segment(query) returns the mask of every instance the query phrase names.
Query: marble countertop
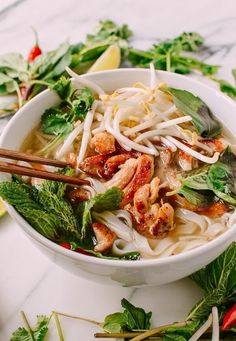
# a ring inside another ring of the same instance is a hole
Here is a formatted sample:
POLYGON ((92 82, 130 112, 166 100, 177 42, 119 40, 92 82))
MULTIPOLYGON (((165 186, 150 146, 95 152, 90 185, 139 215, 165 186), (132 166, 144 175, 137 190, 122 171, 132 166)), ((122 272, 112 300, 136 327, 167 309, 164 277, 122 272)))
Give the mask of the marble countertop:
MULTIPOLYGON (((33 37, 31 26, 35 27, 39 33, 41 46, 45 51, 54 48, 62 41, 69 38, 71 42, 77 42, 84 39, 86 33, 92 32, 99 19, 111 18, 119 23, 127 22, 134 32, 133 45, 142 48, 148 47, 158 38, 171 37, 185 31, 199 31, 206 39, 206 43, 211 47, 202 56, 206 61, 222 65, 219 76, 232 82, 231 69, 236 66, 236 7, 235 0, 183 0, 177 1, 171 0, 167 2, 159 0, 132 0, 72 0, 42 1, 26 0, 0 0, 0 53, 21 51, 25 56, 32 45, 33 37)), ((160 287, 142 288, 138 289, 106 286, 84 280, 62 270, 45 258, 31 243, 23 233, 20 228, 8 215, 0 220, 0 300, 1 304, 0 319, 0 340, 5 341, 10 340, 11 332, 22 324, 20 317, 20 311, 24 309, 32 323, 37 314, 48 314, 53 310, 89 317, 93 319, 102 320, 106 314, 119 310, 121 298, 126 297, 134 303, 154 312, 154 323, 160 324, 182 319, 201 294, 197 287, 187 279, 160 287)), ((66 341, 85 340, 93 340, 93 333, 95 329, 87 324, 62 318, 61 320, 66 341)), ((58 340, 53 327, 50 340, 58 340)), ((0 120, 0 130, 4 128, 6 121, 0 120)))

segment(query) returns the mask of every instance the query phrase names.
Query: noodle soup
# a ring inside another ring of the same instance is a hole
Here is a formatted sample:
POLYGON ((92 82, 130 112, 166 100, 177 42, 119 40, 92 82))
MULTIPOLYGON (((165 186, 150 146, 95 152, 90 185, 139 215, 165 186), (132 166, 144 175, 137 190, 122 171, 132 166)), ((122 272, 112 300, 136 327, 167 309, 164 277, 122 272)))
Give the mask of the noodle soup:
MULTIPOLYGON (((22 150, 29 153, 66 161, 72 167, 63 172, 88 180, 89 184, 75 188, 68 186, 59 189, 51 183, 32 178, 13 179, 18 186, 26 186, 30 197, 39 207, 34 209, 46 216, 44 222, 36 224, 31 215, 22 208, 13 204, 21 215, 39 232, 62 246, 84 254, 111 259, 126 259, 155 258, 175 255, 201 246, 216 238, 234 225, 236 217, 235 213, 236 195, 234 180, 236 169, 236 158, 232 151, 232 137, 223 129, 221 124, 203 101, 185 90, 172 88, 165 84, 158 84, 151 69, 150 86, 139 83, 133 84, 129 87, 116 89, 113 93, 106 93, 94 83, 86 83, 79 91, 75 91, 68 80, 60 81, 64 88, 70 89, 66 98, 55 88, 62 100, 59 106, 47 109, 42 115, 41 122, 29 135, 22 146, 22 150)), ((8 201, 7 195, 0 189, 1 196, 8 201)), ((25 165, 37 168, 38 164, 25 165)))

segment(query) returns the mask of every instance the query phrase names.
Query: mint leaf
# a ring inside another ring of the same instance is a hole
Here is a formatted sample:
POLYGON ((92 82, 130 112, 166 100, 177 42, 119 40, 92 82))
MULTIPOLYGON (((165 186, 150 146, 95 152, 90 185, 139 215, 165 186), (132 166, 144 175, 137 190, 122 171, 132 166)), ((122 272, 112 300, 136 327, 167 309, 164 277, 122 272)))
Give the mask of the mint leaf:
POLYGON ((184 115, 188 115, 192 117, 192 122, 197 131, 201 136, 205 137, 212 138, 219 135, 222 130, 222 126, 219 121, 215 118, 208 107, 200 98, 185 90, 178 89, 172 88, 167 88, 166 91, 173 96, 173 100, 178 110, 180 110, 184 115))
POLYGON ((37 316, 37 323, 35 327, 33 328, 32 329, 34 340, 32 338, 29 331, 24 328, 19 328, 15 331, 14 331, 10 340, 11 341, 41 341, 45 340, 48 330, 48 328, 49 318, 45 316, 41 315, 39 316, 37 316))
POLYGON ((211 263, 204 268, 189 277, 192 279, 204 290, 204 296, 193 308, 190 312, 188 316, 188 320, 205 320, 210 313, 213 306, 217 306, 220 314, 228 305, 236 300, 236 284, 235 280, 236 276, 236 242, 233 242, 220 256, 211 263))
POLYGON ((96 212, 110 211, 115 210, 119 208, 119 205, 122 199, 123 193, 119 188, 114 187, 107 190, 103 193, 100 193, 96 195, 91 199, 83 204, 83 207, 82 205, 78 205, 78 207, 77 214, 81 214, 82 209, 83 210, 82 223, 82 227, 81 231, 82 239, 84 239, 88 233, 88 229, 91 225, 92 224, 92 220, 91 211, 93 210, 96 212))

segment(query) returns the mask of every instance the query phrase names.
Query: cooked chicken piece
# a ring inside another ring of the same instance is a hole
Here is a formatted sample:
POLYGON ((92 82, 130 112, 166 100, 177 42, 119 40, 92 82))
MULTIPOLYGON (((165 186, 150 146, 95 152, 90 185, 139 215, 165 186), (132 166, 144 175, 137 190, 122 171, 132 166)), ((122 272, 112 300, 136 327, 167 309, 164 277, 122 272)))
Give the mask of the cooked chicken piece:
POLYGON ((107 156, 105 155, 94 155, 96 156, 92 156, 85 158, 86 159, 79 164, 79 169, 89 175, 99 177, 103 177, 104 169, 104 165, 107 159, 107 156))
POLYGON ((134 207, 136 211, 136 213, 139 217, 139 214, 143 214, 148 211, 150 204, 153 204, 156 200, 158 198, 159 186, 160 181, 159 178, 155 177, 156 178, 153 178, 150 184, 146 184, 138 189, 135 194, 134 197, 134 207))
POLYGON ((160 158, 163 165, 164 166, 166 167, 169 166, 172 160, 173 154, 170 148, 165 148, 167 149, 161 150, 160 154, 160 158))
POLYGON ((97 153, 104 155, 109 154, 115 152, 116 149, 115 144, 115 140, 114 136, 107 132, 102 132, 97 134, 91 139, 90 143, 90 147, 94 149, 97 153))
POLYGON ((149 207, 145 213, 141 214, 136 210, 141 208, 139 207, 132 207, 129 203, 126 208, 132 215, 136 231, 148 238, 153 239, 161 239, 165 238, 168 234, 174 227, 174 210, 172 206, 168 203, 166 203, 160 206, 156 202, 155 204, 149 205, 149 207))
POLYGON ((96 247, 95 245, 94 250, 96 252, 104 253, 109 251, 112 247, 113 243, 116 238, 116 234, 109 229, 108 227, 103 224, 99 223, 93 223, 92 227, 97 241, 96 247))
POLYGON ((118 170, 120 165, 124 164, 131 156, 128 154, 119 154, 121 155, 116 155, 111 157, 105 162, 104 169, 104 175, 109 178, 113 176, 118 170))
POLYGON ((89 192, 83 188, 79 188, 72 190, 68 195, 69 200, 73 203, 77 203, 82 202, 88 200, 89 200, 90 196, 89 192))
MULTIPOLYGON (((129 203, 133 200, 135 192, 142 186, 150 182, 151 179, 153 175, 154 169, 154 162, 153 157, 148 155, 144 154, 137 159, 137 168, 134 175, 132 179, 124 189, 124 194, 121 206, 122 207, 129 203)), ((129 160, 125 162, 127 163, 129 160)))
POLYGON ((106 184, 105 184, 107 188, 116 187, 122 189, 130 182, 134 175, 137 167, 138 165, 138 160, 136 159, 130 158, 132 159, 127 160, 118 172, 113 176, 111 180, 107 181, 106 184))
POLYGON ((181 150, 179 150, 178 155, 178 162, 180 166, 184 171, 188 171, 192 170, 192 167, 193 157, 190 155, 181 150))
POLYGON ((159 195, 159 191, 160 179, 158 177, 154 177, 151 182, 150 185, 150 193, 149 200, 151 204, 155 202, 159 195))

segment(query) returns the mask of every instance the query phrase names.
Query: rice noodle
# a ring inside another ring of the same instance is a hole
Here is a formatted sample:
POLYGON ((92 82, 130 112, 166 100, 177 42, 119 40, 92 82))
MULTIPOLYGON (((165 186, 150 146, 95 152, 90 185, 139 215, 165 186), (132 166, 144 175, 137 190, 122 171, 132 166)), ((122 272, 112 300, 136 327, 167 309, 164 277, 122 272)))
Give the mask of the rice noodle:
POLYGON ((170 148, 172 152, 176 152, 177 151, 177 147, 171 142, 169 140, 162 136, 161 138, 161 142, 165 144, 166 146, 170 148))
POLYGON ((199 160, 205 163, 212 164, 216 162, 218 160, 220 153, 216 152, 214 153, 213 157, 210 157, 203 155, 196 151, 190 148, 184 144, 174 138, 170 136, 165 137, 177 147, 185 152, 189 155, 190 155, 199 160))

